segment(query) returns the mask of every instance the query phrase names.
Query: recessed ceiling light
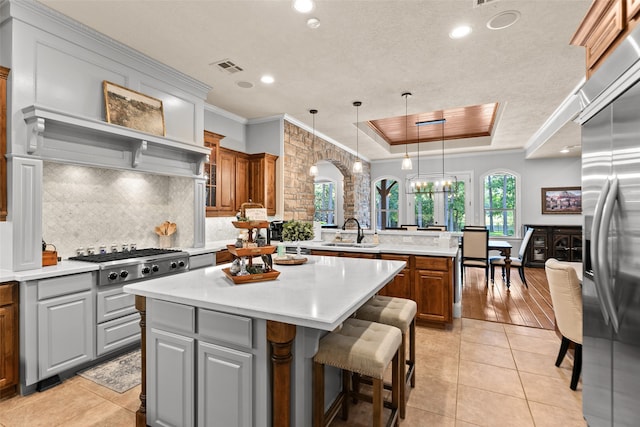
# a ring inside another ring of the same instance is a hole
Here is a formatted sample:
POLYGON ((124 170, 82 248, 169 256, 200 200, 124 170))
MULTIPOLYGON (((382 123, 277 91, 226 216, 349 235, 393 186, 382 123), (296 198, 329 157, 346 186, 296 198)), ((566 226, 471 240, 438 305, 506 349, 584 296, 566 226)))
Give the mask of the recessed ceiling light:
POLYGON ((513 10, 507 10, 509 11, 504 11, 495 15, 488 21, 486 25, 488 29, 495 30, 499 30, 504 29, 516 23, 519 19, 521 15, 519 11, 513 10))
POLYGON ((561 152, 559 153, 569 153, 570 151, 571 150, 567 147, 565 147, 559 151, 561 152))
POLYGON ((314 8, 314 1, 312 0, 293 0, 293 8, 300 13, 307 13, 311 12, 314 8))
POLYGON ((472 32, 472 28, 470 26, 466 25, 462 25, 455 28, 449 33, 449 37, 453 39, 459 39, 464 37, 468 35, 472 32))
POLYGON ((312 17, 314 18, 309 18, 306 23, 309 28, 314 29, 318 28, 320 25, 320 21, 318 18, 312 17))
POLYGON ((242 88, 251 88, 254 86, 253 83, 246 81, 238 81, 236 82, 237 86, 238 86, 242 88))
POLYGON ((266 84, 270 84, 274 83, 275 80, 274 80, 273 76, 267 75, 265 75, 261 77, 261 82, 266 84))

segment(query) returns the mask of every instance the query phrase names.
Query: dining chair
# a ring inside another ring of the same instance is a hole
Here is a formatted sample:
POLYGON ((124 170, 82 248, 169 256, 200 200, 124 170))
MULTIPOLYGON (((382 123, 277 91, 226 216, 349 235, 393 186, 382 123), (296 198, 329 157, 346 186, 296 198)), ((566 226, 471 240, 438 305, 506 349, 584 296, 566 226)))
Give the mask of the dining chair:
MULTIPOLYGON (((524 258, 529 241, 534 230, 534 228, 528 228, 522 241, 519 249, 517 257, 510 257, 511 263, 511 267, 517 267, 519 275, 526 288, 528 288, 525 275, 524 266, 525 263, 524 258)), ((491 281, 494 282, 494 272, 495 266, 501 266, 503 281, 505 277, 505 257, 501 256, 490 258, 491 274, 491 281)))
POLYGON ((570 388, 575 391, 580 375, 582 360, 582 339, 583 311, 581 285, 574 268, 569 264, 561 262, 554 258, 549 258, 545 263, 545 272, 549 286, 556 325, 562 336, 562 341, 555 365, 559 367, 571 343, 575 343, 574 360, 570 388))
POLYGON ((466 225, 463 227, 463 231, 466 230, 486 230, 487 228, 486 226, 482 225, 466 225))
POLYGON ((447 226, 445 225, 430 225, 426 227, 426 230, 433 231, 447 231, 447 226))
POLYGON ((464 229, 461 242, 462 250, 461 262, 463 282, 465 277, 465 268, 468 267, 483 268, 485 271, 485 283, 488 287, 489 268, 488 245, 488 229, 464 229))

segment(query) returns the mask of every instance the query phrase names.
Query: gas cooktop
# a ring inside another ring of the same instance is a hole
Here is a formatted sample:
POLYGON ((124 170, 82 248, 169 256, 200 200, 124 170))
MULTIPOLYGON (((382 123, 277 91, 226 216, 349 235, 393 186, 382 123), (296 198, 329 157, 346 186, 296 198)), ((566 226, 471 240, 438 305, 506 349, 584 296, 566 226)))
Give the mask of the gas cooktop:
POLYGON ((182 254, 184 251, 169 249, 148 248, 144 249, 138 249, 129 251, 106 253, 102 254, 82 255, 71 257, 68 259, 95 263, 100 263, 146 257, 169 254, 182 254))
POLYGON ((170 249, 147 248, 128 251, 88 255, 82 255, 68 258, 71 260, 95 263, 99 264, 98 281, 99 286, 105 285, 118 284, 131 281, 148 279, 156 277, 188 271, 189 265, 189 254, 183 251, 170 249))

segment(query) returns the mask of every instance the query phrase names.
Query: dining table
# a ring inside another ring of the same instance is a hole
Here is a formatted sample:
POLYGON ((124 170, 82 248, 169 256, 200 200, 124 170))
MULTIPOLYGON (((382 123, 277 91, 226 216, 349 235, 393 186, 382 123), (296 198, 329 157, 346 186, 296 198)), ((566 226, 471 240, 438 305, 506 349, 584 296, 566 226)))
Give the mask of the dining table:
POLYGON ((488 239, 488 248, 490 251, 493 250, 499 251, 501 256, 505 257, 505 266, 506 284, 508 291, 510 287, 510 280, 511 258, 511 253, 512 245, 508 241, 500 240, 488 239))

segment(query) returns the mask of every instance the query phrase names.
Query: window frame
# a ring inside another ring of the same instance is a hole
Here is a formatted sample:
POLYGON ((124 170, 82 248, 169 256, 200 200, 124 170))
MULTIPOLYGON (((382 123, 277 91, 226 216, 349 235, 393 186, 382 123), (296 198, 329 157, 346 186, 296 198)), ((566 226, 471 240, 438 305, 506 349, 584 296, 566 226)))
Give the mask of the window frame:
MULTIPOLYGON (((339 221, 338 216, 338 194, 337 196, 338 188, 338 183, 336 180, 324 177, 317 177, 314 181, 314 221, 316 221, 316 216, 315 218, 316 213, 315 204, 315 186, 319 184, 333 184, 333 211, 334 223, 330 225, 337 225, 339 221)), ((331 212, 328 210, 322 210, 319 212, 331 212)))
POLYGON ((494 236, 509 239, 522 238, 522 222, 521 218, 522 204, 522 191, 521 174, 509 169, 503 168, 498 168, 484 172, 479 178, 479 190, 480 211, 483 225, 487 225, 485 222, 486 215, 485 210, 485 186, 485 179, 490 175, 512 175, 515 179, 515 189, 516 193, 515 202, 515 207, 513 208, 514 216, 514 236, 508 236, 503 235, 499 236, 494 236))
POLYGON ((402 223, 404 211, 403 210, 405 205, 404 184, 400 178, 392 175, 385 175, 374 178, 376 179, 371 184, 371 207, 372 217, 371 219, 372 229, 376 231, 383 230, 379 226, 377 217, 378 211, 376 206, 377 182, 383 180, 395 180, 398 184, 398 226, 402 223))

